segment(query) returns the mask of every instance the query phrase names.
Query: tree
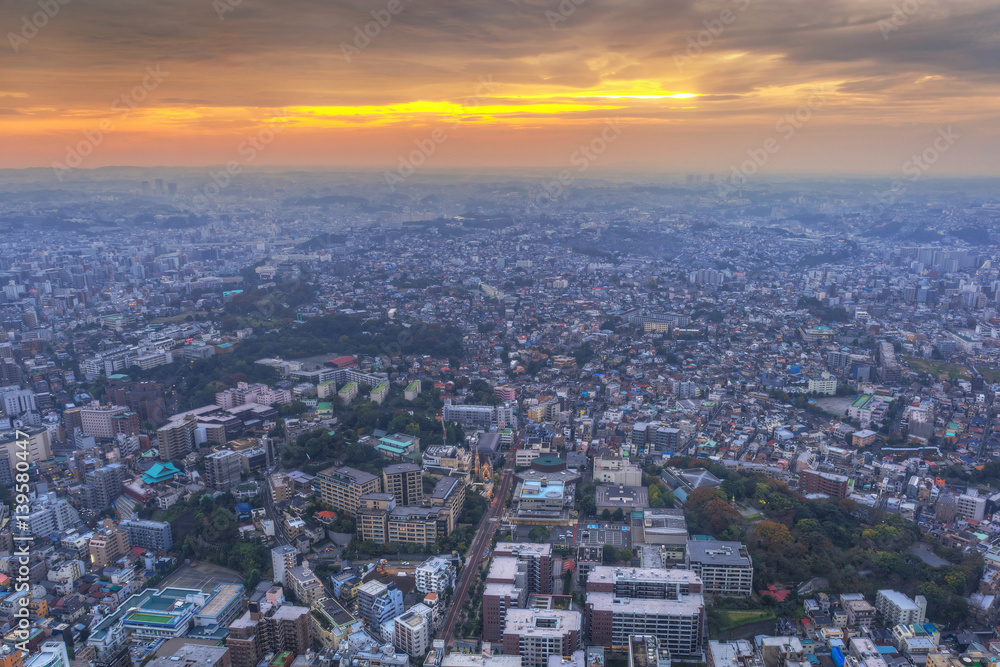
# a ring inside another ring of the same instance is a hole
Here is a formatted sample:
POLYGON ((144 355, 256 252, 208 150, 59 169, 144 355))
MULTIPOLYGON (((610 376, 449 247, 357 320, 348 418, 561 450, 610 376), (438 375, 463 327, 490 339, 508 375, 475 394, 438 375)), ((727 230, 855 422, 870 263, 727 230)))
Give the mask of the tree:
POLYGON ((773 547, 779 544, 788 544, 793 541, 791 532, 785 524, 766 520, 758 523, 754 528, 754 534, 759 538, 764 541, 767 546, 773 547))
POLYGON ((544 543, 549 539, 550 533, 549 529, 544 526, 534 526, 529 533, 529 539, 535 543, 544 543))

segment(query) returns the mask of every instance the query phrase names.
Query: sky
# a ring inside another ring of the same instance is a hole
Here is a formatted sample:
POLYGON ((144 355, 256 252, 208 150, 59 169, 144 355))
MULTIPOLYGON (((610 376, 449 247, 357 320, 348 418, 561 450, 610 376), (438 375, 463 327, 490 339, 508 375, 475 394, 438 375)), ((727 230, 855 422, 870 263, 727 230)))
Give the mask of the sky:
POLYGON ((559 168, 725 174, 877 174, 892 177, 914 167, 933 175, 999 174, 1000 166, 1000 2, 991 0, 5 0, 0 5, 0 168, 137 166, 276 165, 382 169, 418 162, 428 168, 559 168))

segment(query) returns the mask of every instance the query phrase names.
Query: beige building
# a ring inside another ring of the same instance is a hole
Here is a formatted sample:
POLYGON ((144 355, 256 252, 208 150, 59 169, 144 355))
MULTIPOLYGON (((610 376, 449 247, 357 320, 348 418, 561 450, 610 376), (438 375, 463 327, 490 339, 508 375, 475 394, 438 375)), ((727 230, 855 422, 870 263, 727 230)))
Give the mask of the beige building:
POLYGON ((412 463, 400 463, 386 466, 382 471, 382 477, 383 491, 394 496, 397 505, 419 505, 423 497, 422 484, 422 472, 420 466, 412 463))
POLYGON ((353 513, 358 511, 361 496, 370 493, 377 493, 381 491, 381 481, 379 477, 347 466, 336 468, 330 468, 320 472, 317 476, 322 501, 333 508, 353 513))
POLYGON ((88 542, 88 549, 92 568, 96 569, 112 563, 128 553, 131 547, 127 530, 117 527, 96 531, 88 542))

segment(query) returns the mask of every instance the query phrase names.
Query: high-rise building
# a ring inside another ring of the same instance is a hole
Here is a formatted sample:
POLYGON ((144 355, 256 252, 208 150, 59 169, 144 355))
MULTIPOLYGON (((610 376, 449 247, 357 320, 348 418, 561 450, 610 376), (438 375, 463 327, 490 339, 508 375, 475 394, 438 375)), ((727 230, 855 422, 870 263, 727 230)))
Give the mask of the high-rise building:
POLYGON ((370 493, 376 493, 381 491, 381 482, 380 478, 369 473, 346 466, 342 466, 338 468, 331 468, 321 471, 317 476, 322 501, 336 509, 354 513, 358 510, 361 496, 370 493))
POLYGON ((84 476, 85 483, 93 486, 94 490, 93 505, 90 509, 102 511, 110 507, 118 498, 122 494, 123 484, 128 478, 127 470, 121 464, 113 463, 88 472, 84 476))
POLYGON ((194 418, 174 421, 158 429, 157 436, 160 460, 170 460, 183 459, 194 448, 194 434, 197 424, 194 418))
POLYGON ((240 483, 243 470, 242 463, 242 458, 239 453, 231 450, 220 450, 207 455, 204 460, 206 468, 205 473, 205 482, 207 486, 218 491, 225 492, 229 491, 240 483))
POLYGON ((420 466, 412 463, 402 463, 385 466, 382 471, 383 492, 394 495, 397 505, 418 505, 423 498, 422 470, 420 466))
POLYGON ((273 576, 274 583, 278 585, 286 585, 286 572, 297 566, 300 561, 300 554, 295 548, 287 545, 281 545, 271 549, 273 576))

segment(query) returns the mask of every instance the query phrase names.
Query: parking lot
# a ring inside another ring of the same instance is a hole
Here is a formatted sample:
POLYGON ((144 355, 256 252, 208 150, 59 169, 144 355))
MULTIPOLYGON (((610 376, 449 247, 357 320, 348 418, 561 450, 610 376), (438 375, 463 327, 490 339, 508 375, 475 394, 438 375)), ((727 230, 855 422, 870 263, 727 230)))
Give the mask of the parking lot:
POLYGON ((585 523, 577 526, 577 533, 579 544, 598 545, 609 545, 619 548, 627 548, 632 547, 630 526, 621 523, 597 521, 592 523, 585 523))

